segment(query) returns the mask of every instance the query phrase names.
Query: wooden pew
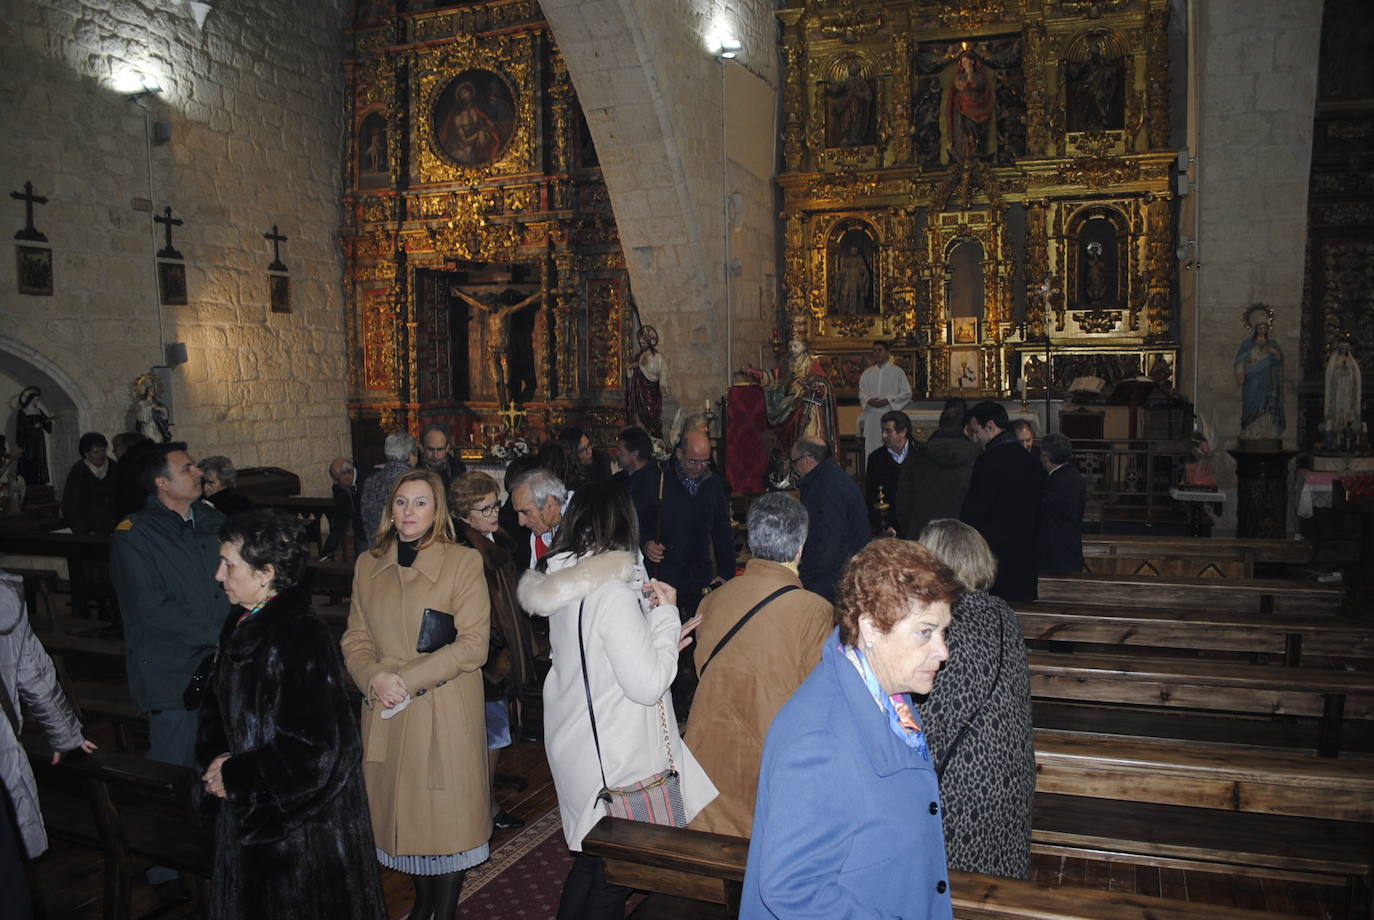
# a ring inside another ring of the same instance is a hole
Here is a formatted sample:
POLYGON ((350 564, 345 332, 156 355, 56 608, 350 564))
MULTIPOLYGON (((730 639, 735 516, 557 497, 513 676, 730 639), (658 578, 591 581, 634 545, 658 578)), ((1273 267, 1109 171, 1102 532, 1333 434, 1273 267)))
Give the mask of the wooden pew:
POLYGON ((129 918, 134 878, 152 865, 162 865, 181 871, 190 881, 198 915, 204 916, 208 901, 208 881, 213 864, 213 828, 192 806, 190 791, 197 779, 193 770, 126 754, 98 751, 89 755, 69 755, 55 767, 43 745, 37 742, 28 744, 29 759, 38 781, 40 802, 50 834, 104 852, 104 918, 129 918))
POLYGON ((1226 578, 1255 578, 1257 564, 1302 564, 1312 560, 1313 544, 1304 541, 1280 539, 1209 538, 1143 535, 1086 535, 1082 536, 1086 569, 1093 574, 1126 574, 1226 578))
POLYGON ((1298 667, 1305 657, 1374 659, 1374 627, 1352 618, 1249 613, 1211 610, 1200 611, 1153 608, 1146 606, 1092 606, 1041 601, 1013 603, 1026 640, 1077 642, 1114 646, 1137 646, 1281 656, 1285 664, 1298 667))
POLYGON ((283 511, 302 518, 306 524, 308 540, 314 545, 314 555, 320 554, 323 544, 322 539, 321 520, 333 511, 334 503, 332 498, 320 497, 269 495, 253 496, 256 507, 263 509, 274 509, 283 511))
POLYGON ((1275 612, 1295 614, 1335 614, 1340 612, 1345 592, 1341 586, 1278 579, 1202 578, 1162 577, 1138 575, 1042 575, 1039 579, 1038 598, 1041 602, 1089 605, 1117 605, 1179 609, 1265 613, 1275 612))
MULTIPOLYGON (((583 851, 606 859, 606 880, 638 889, 720 905, 719 916, 737 918, 749 843, 747 839, 665 827, 606 817, 584 837, 583 851)), ((1281 920, 1285 915, 1082 888, 1042 888, 1025 881, 951 871, 950 888, 955 917, 1004 920, 1182 920, 1193 917, 1197 920, 1281 920)), ((693 911, 693 916, 708 916, 705 909, 693 911)))
POLYGON ((1374 865, 1374 763, 1364 760, 1333 759, 1246 746, 1037 729, 1036 733, 1037 799, 1032 838, 1042 851, 1099 856, 1105 852, 1129 861, 1313 880, 1345 878, 1351 911, 1369 911, 1374 865))
POLYGON ((116 602, 108 574, 111 539, 110 535, 79 534, 31 531, 22 533, 10 532, 0 533, 0 554, 54 557, 64 559, 67 563, 73 616, 86 616, 89 606, 106 606, 111 610, 116 609, 116 602))
POLYGON ((1340 751, 1345 720, 1374 721, 1374 673, 1314 668, 1283 668, 1213 660, 1072 654, 1032 651, 1029 655, 1032 697, 1037 700, 1064 700, 1138 707, 1158 707, 1271 716, 1301 717, 1318 722, 1318 753, 1335 757, 1340 751))

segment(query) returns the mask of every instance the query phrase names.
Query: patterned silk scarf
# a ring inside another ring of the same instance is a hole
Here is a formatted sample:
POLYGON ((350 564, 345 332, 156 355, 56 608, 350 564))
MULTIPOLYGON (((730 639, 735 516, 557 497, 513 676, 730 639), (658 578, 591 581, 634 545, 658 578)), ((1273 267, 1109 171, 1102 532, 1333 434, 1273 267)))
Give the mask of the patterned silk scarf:
POLYGON ((840 644, 839 649, 856 668, 877 705, 887 716, 890 729, 910 748, 917 751, 928 763, 930 756, 924 733, 916 720, 914 711, 905 694, 884 695, 863 651, 856 647, 848 647, 840 644))

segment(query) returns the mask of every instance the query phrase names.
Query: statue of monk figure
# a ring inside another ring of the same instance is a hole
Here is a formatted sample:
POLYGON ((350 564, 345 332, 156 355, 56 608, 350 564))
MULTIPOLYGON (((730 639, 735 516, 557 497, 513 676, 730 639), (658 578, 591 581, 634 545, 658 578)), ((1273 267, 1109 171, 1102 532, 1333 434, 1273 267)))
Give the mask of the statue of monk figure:
POLYGON ((456 288, 451 292, 475 309, 474 318, 482 327, 487 359, 487 368, 495 385, 498 401, 502 409, 510 408, 509 395, 509 349, 510 341, 508 317, 542 297, 542 290, 516 303, 502 306, 497 296, 489 296, 482 301, 456 288))

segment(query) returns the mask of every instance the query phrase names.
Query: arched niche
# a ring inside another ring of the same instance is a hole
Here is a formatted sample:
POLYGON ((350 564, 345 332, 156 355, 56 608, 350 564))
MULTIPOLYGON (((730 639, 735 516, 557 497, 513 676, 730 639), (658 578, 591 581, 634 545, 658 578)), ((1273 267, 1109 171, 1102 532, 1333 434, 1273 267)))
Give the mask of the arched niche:
MULTIPOLYGON (((80 436, 91 424, 89 402, 75 381, 61 368, 40 353, 11 339, 0 337, 0 400, 4 407, 4 433, 9 445, 14 445, 17 398, 23 387, 36 386, 41 389, 43 403, 54 420, 53 430, 47 441, 52 484, 59 493, 67 472, 78 457, 76 446, 80 436)), ((115 431, 102 432, 110 437, 119 432, 115 431)))
POLYGON ((827 235, 826 255, 827 277, 826 312, 833 317, 875 316, 882 313, 879 235, 875 227, 866 221, 851 218, 838 221, 827 235))
POLYGON ((967 318, 983 319, 985 314, 986 281, 984 272, 985 250, 981 241, 966 236, 951 240, 946 248, 944 261, 946 292, 945 298, 950 319, 967 318))
POLYGON ((1134 272, 1131 260, 1129 220, 1121 212, 1111 206, 1095 206, 1080 210, 1070 220, 1068 231, 1068 296, 1071 307, 1094 309, 1120 309, 1127 305, 1129 298, 1129 280, 1134 272))

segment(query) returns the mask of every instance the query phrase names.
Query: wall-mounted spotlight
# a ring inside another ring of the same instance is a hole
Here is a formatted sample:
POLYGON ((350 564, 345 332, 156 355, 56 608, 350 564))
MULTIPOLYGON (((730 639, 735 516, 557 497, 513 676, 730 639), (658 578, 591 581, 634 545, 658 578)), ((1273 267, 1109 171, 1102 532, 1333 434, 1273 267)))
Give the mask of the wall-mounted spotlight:
POLYGON ((157 94, 162 92, 162 87, 156 78, 140 71, 129 70, 119 75, 113 83, 116 90, 131 100, 136 101, 144 97, 157 94))
POLYGON ((723 36, 720 40, 720 46, 717 55, 720 60, 726 60, 735 59, 742 47, 742 45, 739 39, 732 36, 723 36))

